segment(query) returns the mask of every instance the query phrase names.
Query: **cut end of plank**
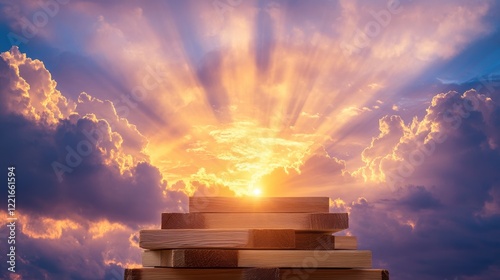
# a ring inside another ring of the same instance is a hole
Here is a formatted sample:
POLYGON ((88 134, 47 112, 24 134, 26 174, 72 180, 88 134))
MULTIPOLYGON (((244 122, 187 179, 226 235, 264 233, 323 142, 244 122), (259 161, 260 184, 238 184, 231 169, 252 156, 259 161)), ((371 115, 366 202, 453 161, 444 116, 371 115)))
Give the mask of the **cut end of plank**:
POLYGON ((206 225, 204 217, 202 214, 192 213, 162 213, 162 229, 201 229, 206 228, 206 225))
POLYGON ((284 230, 262 229, 255 229, 250 231, 250 240, 249 247, 254 248, 288 248, 292 249, 295 248, 295 230, 284 230))
POLYGON ((316 230, 330 229, 333 231, 339 231, 347 229, 349 225, 348 217, 348 213, 317 213, 315 214, 311 214, 311 223, 310 227, 313 231, 316 230))
POLYGON ((267 280, 280 279, 280 269, 278 268, 252 268, 245 270, 243 274, 243 280, 267 280))
POLYGON ((387 270, 382 270, 382 280, 389 280, 389 271, 387 270))
POLYGON ((140 269, 125 269, 124 276, 124 280, 140 280, 143 278, 142 275, 142 270, 140 269))
POLYGON ((238 267, 238 250, 214 250, 192 249, 187 250, 178 250, 174 251, 174 263, 179 263, 178 267, 206 268, 215 267, 238 267))

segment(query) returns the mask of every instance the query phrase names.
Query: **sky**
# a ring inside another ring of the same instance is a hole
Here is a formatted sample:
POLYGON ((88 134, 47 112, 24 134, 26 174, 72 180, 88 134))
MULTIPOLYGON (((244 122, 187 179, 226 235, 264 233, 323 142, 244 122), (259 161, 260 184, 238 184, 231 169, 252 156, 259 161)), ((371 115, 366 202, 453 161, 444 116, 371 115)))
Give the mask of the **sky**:
MULTIPOLYGON (((392 279, 478 280, 499 278, 500 263, 500 3, 476 0, 276 1, 227 0, 193 1, 0 0, 0 163, 5 183, 9 165, 16 168, 17 261, 15 274, 8 271, 6 261, 1 264, 0 279, 122 279, 123 268, 141 266, 137 232, 145 228, 160 228, 160 212, 186 212, 188 195, 247 196, 330 196, 330 211, 350 213, 350 228, 341 234, 357 235, 360 249, 373 250, 374 267, 389 269, 392 279)), ((7 184, 1 190, 0 213, 2 261, 7 253, 7 184)))

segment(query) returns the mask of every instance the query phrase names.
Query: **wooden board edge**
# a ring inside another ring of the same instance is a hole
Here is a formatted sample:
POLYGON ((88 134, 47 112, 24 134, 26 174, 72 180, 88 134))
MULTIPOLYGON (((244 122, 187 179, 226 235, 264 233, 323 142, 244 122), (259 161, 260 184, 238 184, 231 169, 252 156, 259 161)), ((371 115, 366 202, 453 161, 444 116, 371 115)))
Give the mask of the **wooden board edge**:
POLYGON ((189 197, 188 205, 190 213, 329 213, 329 197, 220 197, 196 196, 194 197, 189 197), (280 204, 287 204, 287 203, 293 206, 288 206, 280 207, 280 204), (304 206, 297 206, 297 204, 301 204, 301 199, 304 206))
POLYGON ((250 232, 248 248, 265 249, 295 249, 295 231, 291 229, 251 229, 250 232))
POLYGON ((213 280, 215 275, 219 276, 215 279, 220 279, 220 276, 227 273, 228 277, 223 279, 234 280, 278 280, 303 279, 307 278, 312 280, 317 279, 355 279, 348 274, 353 274, 360 273, 364 275, 360 278, 356 278, 356 280, 370 279, 373 280, 379 279, 384 280, 389 280, 389 271, 382 269, 324 269, 306 270, 298 268, 273 268, 233 268, 225 269, 209 268, 193 269, 187 268, 183 269, 169 268, 141 268, 125 269, 124 280, 143 280, 174 279, 174 276, 167 277, 171 273, 186 280, 193 279, 201 279, 200 277, 213 280))
POLYGON ((382 280, 389 280, 389 271, 387 270, 382 270, 381 275, 382 273, 382 280))

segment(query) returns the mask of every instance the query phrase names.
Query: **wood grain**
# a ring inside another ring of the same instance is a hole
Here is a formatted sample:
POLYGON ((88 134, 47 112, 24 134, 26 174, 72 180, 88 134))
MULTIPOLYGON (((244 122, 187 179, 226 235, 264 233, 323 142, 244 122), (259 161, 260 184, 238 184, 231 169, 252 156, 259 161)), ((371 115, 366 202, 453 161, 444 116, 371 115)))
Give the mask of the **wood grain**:
POLYGON ((164 250, 144 251, 142 255, 142 265, 145 267, 171 267, 194 268, 223 268, 238 267, 238 250, 199 249, 178 249, 174 250, 164 250))
POLYGON ((356 237, 350 236, 334 236, 330 234, 319 233, 301 232, 297 232, 295 238, 295 249, 308 250, 353 250, 357 249, 357 241, 356 237))
POLYGON ((165 268, 142 268, 138 269, 126 269, 124 279, 127 280, 218 280, 222 279, 229 280, 276 280, 280 279, 280 270, 277 268, 267 268, 225 269, 216 269, 212 268, 198 269, 187 269, 165 268))
POLYGON ((226 267, 237 267, 238 255, 237 250, 218 250, 196 249, 188 249, 184 250, 174 250, 174 258, 173 263, 181 265, 178 267, 195 268, 226 267))
POLYGON ((303 269, 280 269, 280 280, 293 280, 297 279, 320 280, 389 280, 389 273, 387 270, 377 269, 315 269, 317 270, 302 268, 303 269))
POLYGON ((250 212, 283 213, 329 213, 329 197, 203 197, 199 197, 189 197, 189 212, 192 213, 200 212, 211 213, 246 213, 250 212))
POLYGON ((135 269, 126 269, 124 280, 218 280, 222 279, 229 280, 293 280, 297 279, 320 280, 389 280, 389 274, 386 270, 376 269, 317 269, 295 268, 291 269, 281 268, 243 268, 221 269, 211 268, 213 269, 187 269, 165 268, 139 268, 135 269))
POLYGON ((223 250, 201 249, 179 249, 176 250, 147 251, 143 252, 143 266, 147 267, 151 266, 189 268, 204 268, 209 267, 220 268, 243 267, 305 267, 309 268, 313 267, 318 268, 370 268, 372 263, 370 251, 340 250, 317 251, 313 250, 223 250))
POLYGON ((308 231, 337 232, 348 228, 348 213, 162 213, 162 229, 290 229, 308 231))
POLYGON ((292 230, 271 230, 225 229, 218 230, 212 229, 197 229, 193 230, 179 229, 171 229, 165 230, 141 230, 139 234, 139 245, 141 248, 154 250, 163 249, 190 248, 224 248, 275 249, 293 249, 295 245, 295 232, 292 230))
POLYGON ((238 267, 310 267, 335 268, 371 268, 372 264, 372 257, 370 251, 349 250, 265 250, 261 251, 253 250, 240 250, 238 253, 238 267))
POLYGON ((174 267, 173 256, 173 250, 146 250, 141 253, 142 259, 142 263, 143 267, 174 267))

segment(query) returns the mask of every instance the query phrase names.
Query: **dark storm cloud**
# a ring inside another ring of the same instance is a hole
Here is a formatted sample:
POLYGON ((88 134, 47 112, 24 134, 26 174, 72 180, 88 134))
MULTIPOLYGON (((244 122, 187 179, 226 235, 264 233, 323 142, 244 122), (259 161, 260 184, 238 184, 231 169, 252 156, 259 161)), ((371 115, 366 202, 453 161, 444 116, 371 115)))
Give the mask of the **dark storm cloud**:
MULTIPOLYGON (((360 248, 373 250, 375 266, 386 267, 391 271, 391 277, 398 279, 467 279, 464 277, 484 274, 492 267, 499 267, 497 253, 500 243, 496 237, 500 233, 499 216, 486 218, 476 217, 471 210, 468 214, 455 212, 455 208, 451 206, 421 209, 412 209, 408 207, 399 208, 380 200, 374 202, 356 203, 352 206, 350 214, 350 231, 360 239, 360 248)), ((418 198, 409 196, 407 200, 418 200, 418 198)))
POLYGON ((0 161, 3 167, 13 163, 18 169, 19 183, 23 187, 18 189, 18 196, 22 198, 23 204, 22 210, 33 215, 45 215, 57 218, 87 219, 92 220, 106 219, 131 225, 157 222, 159 213, 165 209, 177 210, 177 200, 183 196, 179 193, 169 191, 165 199, 161 191, 167 186, 157 168, 145 162, 138 164, 130 170, 130 174, 120 174, 118 168, 106 165, 101 154, 86 136, 85 132, 96 128, 97 124, 87 119, 79 119, 76 125, 64 120, 53 130, 36 124, 16 115, 0 115, 0 131, 8 137, 2 139, 2 157, 0 161), (54 170, 54 165, 58 171, 63 173, 61 182, 54 170), (86 154, 89 147, 91 153, 86 154))
POLYGON ((0 162, 4 167, 14 164, 17 169, 20 188, 16 191, 23 202, 22 211, 26 214, 51 217, 56 219, 69 218, 76 220, 97 220, 106 219, 135 227, 139 224, 158 222, 158 213, 165 209, 181 210, 178 200, 185 196, 179 192, 165 191, 166 184, 157 168, 146 162, 137 160, 127 170, 117 165, 122 161, 127 160, 123 153, 123 143, 131 139, 134 144, 129 146, 130 153, 140 154, 145 142, 137 131, 130 126, 115 125, 115 129, 121 130, 121 134, 112 130, 107 120, 111 123, 115 122, 116 115, 112 103, 100 102, 85 95, 89 99, 79 102, 85 112, 87 104, 92 104, 95 114, 104 116, 98 119, 90 115, 84 118, 74 114, 67 119, 60 119, 62 113, 55 114, 54 111, 68 114, 70 106, 55 88, 55 83, 41 61, 28 59, 14 47, 10 52, 6 52, 0 62, 0 130, 3 136, 0 142, 1 155, 0 162))
MULTIPOLYGON (((90 234, 88 224, 81 224, 77 227, 63 229, 59 236, 32 236, 30 232, 26 234, 24 229, 20 231, 20 227, 33 229, 33 225, 22 224, 18 219, 18 228, 16 238, 16 272, 24 279, 38 279, 42 280, 63 279, 107 279, 114 280, 123 278, 123 267, 131 259, 140 259, 140 251, 132 247, 129 241, 131 229, 127 228, 106 232, 105 237, 96 237, 90 234)), ((10 279, 6 269, 0 272, 0 279, 10 279)), ((3 251, 7 250, 4 242, 0 247, 3 251)), ((2 228, 0 234, 8 233, 2 228)), ((47 225, 53 227, 55 225, 47 225)))
MULTIPOLYGON (((415 170, 390 192, 384 192, 369 201, 356 202, 351 205, 351 231, 361 239, 362 246, 373 249, 375 258, 379 260, 381 265, 387 264, 395 279, 488 279, 500 266, 498 255, 500 230, 500 200, 497 194, 500 189, 500 149, 499 145, 500 127, 498 122, 499 106, 497 92, 487 97, 471 90, 463 94, 452 92, 435 96, 417 132, 413 134, 402 135, 399 143, 394 144, 393 154, 406 159, 416 150, 417 143, 425 138, 428 143, 440 139, 436 144, 435 149, 427 155, 422 163, 414 165, 415 170), (408 185, 408 182, 418 183, 418 186, 408 185)), ((400 127, 400 123, 385 123, 391 126, 400 127)), ((382 165, 382 170, 391 164, 382 165)))
MULTIPOLYGON (((167 182, 163 180, 158 168, 145 161, 134 161, 128 169, 116 164, 132 155, 124 153, 124 149, 139 156, 146 141, 128 122, 119 124, 112 103, 99 101, 85 94, 80 96, 85 99, 80 102, 83 117, 78 116, 55 88, 55 84, 42 62, 24 57, 17 49, 13 48, 10 53, 4 53, 0 63, 0 131, 4 137, 0 141, 0 166, 5 167, 12 165, 16 167, 17 228, 16 265, 19 275, 26 279, 117 279, 122 274, 124 266, 133 265, 140 257, 131 235, 144 225, 159 224, 161 211, 177 212, 185 210, 186 196, 183 192, 166 190, 167 182), (72 114, 66 118, 53 114, 51 110, 72 114), (131 145, 125 148, 122 144, 130 140, 131 145)), ((0 272, 0 278, 8 278, 7 269, 0 272)), ((7 209, 6 200, 1 200, 0 208, 7 209)), ((1 251, 7 252, 6 243, 1 243, 1 251)), ((1 228, 2 235, 6 234, 6 227, 1 228)))
POLYGON ((400 208, 406 209, 413 212, 417 212, 421 210, 438 210, 436 209, 442 206, 439 200, 435 198, 431 192, 427 190, 422 186, 409 186, 401 191, 401 197, 400 197, 394 201, 395 207, 400 208))

